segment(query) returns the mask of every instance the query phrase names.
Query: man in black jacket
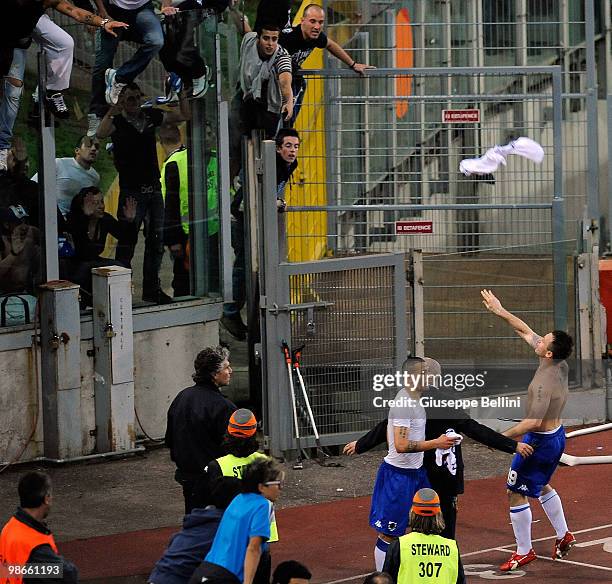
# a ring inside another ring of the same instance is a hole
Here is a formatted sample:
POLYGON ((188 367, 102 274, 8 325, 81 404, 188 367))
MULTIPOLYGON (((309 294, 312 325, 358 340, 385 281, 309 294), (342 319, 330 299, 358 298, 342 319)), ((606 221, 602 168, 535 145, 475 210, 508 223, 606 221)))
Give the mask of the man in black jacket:
POLYGON ((205 476, 204 470, 209 463, 224 454, 222 443, 230 416, 238 408, 234 403, 223 395, 220 390, 230 383, 232 371, 229 361, 229 351, 222 347, 209 347, 201 351, 197 356, 194 363, 195 372, 193 376, 196 385, 183 390, 175 397, 168 411, 165 443, 170 449, 171 458, 177 467, 174 479, 182 485, 185 502, 185 514, 190 513, 193 508, 194 490, 205 476))
MULTIPOLYGON (((8 566, 23 566, 36 563, 39 569, 45 568, 45 574, 41 574, 41 578, 36 578, 36 572, 27 578, 27 582, 33 584, 47 583, 49 584, 74 583, 78 582, 78 571, 75 565, 60 556, 52 534, 45 521, 52 505, 51 480, 47 474, 38 472, 29 472, 20 479, 18 486, 20 506, 4 527, 0 535, 0 576, 4 575, 8 581, 22 581, 16 573, 12 579, 8 566)), ((37 570, 32 565, 30 569, 37 570)))
MULTIPOLYGON (((232 216, 232 232, 231 236, 235 257, 232 271, 233 301, 224 304, 223 315, 221 323, 230 334, 238 340, 245 340, 247 329, 241 318, 240 312, 246 302, 245 245, 243 198, 243 190, 240 186, 234 197, 231 208, 232 216)), ((277 209, 279 213, 285 212, 286 204, 284 198, 285 189, 298 165, 297 157, 300 144, 300 135, 294 128, 279 129, 275 139, 276 145, 276 183, 277 209)))
MULTIPOLYGON (((426 451, 424 455, 424 463, 431 486, 439 495, 445 527, 440 536, 455 539, 457 504, 457 496, 464 492, 464 465, 460 443, 447 451, 433 450, 426 451)), ((425 429, 426 440, 434 439, 442 434, 460 432, 485 445, 510 454, 517 452, 525 457, 533 453, 533 449, 527 444, 510 439, 471 418, 464 410, 450 407, 425 407, 427 417, 425 429)), ((363 453, 386 441, 387 420, 383 420, 369 432, 358 440, 344 446, 344 453, 348 455, 363 453)), ((457 399, 456 392, 430 387, 427 393, 430 403, 440 400, 450 400, 457 399)), ((427 375, 436 377, 441 375, 441 367, 437 361, 426 357, 427 375)))

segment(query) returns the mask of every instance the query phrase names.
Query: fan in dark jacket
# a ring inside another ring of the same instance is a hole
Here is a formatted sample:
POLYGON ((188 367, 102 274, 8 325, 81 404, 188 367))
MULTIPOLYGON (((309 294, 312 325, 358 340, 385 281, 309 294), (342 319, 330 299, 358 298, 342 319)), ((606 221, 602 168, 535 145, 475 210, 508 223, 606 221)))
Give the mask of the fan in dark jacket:
POLYGON ((194 489, 200 484, 205 484, 205 469, 210 462, 225 454, 222 444, 231 414, 237 409, 236 405, 222 394, 220 389, 230 383, 232 371, 229 361, 229 351, 221 347, 210 347, 202 350, 197 356, 194 362, 195 372, 193 376, 195 385, 179 392, 168 409, 165 443, 170 450, 171 458, 177 467, 174 479, 182 485, 185 502, 185 513, 189 514, 194 507, 194 489))
MULTIPOLYGON (((440 535, 455 540, 457 505, 457 495, 464 493, 464 466, 461 445, 457 444, 447 453, 442 454, 437 449, 424 452, 424 463, 432 489, 439 494, 445 528, 440 535)), ((510 454, 517 452, 525 457, 533 453, 533 449, 528 445, 508 438, 471 418, 464 410, 451 407, 427 407, 426 412, 425 440, 430 440, 450 431, 459 432, 485 445, 510 454)), ((350 455, 363 453, 387 441, 387 420, 385 419, 357 441, 347 444, 344 449, 344 453, 350 455)), ((431 386, 426 395, 431 400, 457 400, 457 394, 452 390, 444 390, 431 386)), ((428 366, 428 375, 441 375, 440 363, 430 358, 424 358, 428 366)))
POLYGON ((241 480, 234 477, 221 477, 213 484, 209 498, 206 492, 200 493, 196 491, 194 495, 194 502, 196 506, 191 513, 184 517, 182 530, 171 537, 169 544, 163 555, 156 564, 149 578, 149 584, 183 584, 189 580, 195 570, 209 551, 211 547, 224 511, 237 494, 241 492, 241 480), (201 496, 208 497, 210 505, 205 503, 201 496))
POLYGON ((121 262, 101 257, 106 245, 107 234, 113 235, 118 241, 117 248, 134 245, 137 239, 137 227, 134 222, 137 205, 136 200, 132 198, 127 199, 123 209, 124 219, 119 221, 105 212, 104 199, 100 190, 93 185, 82 189, 73 199, 65 228, 72 238, 72 243, 74 247, 74 256, 65 260, 62 264, 63 277, 79 285, 84 292, 91 296, 91 268, 103 267, 115 265, 124 266, 121 262))

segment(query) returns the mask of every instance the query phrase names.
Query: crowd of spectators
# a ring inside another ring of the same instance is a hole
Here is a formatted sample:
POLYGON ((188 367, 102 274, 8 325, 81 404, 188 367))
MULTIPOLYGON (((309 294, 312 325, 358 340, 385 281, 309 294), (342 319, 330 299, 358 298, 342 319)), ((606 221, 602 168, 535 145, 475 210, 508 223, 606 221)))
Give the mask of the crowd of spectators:
POLYGON ((193 293, 191 238, 195 196, 205 196, 206 222, 207 290, 219 290, 218 160, 214 140, 205 139, 208 163, 206 193, 196 194, 189 182, 191 149, 181 124, 190 119, 191 101, 206 94, 212 72, 195 40, 195 31, 205 18, 226 15, 242 35, 237 83, 230 114, 230 177, 232 181, 232 243, 235 254, 233 281, 236 298, 224 308, 223 324, 237 339, 245 339, 247 329, 239 313, 244 303, 244 227, 241 149, 242 138, 257 130, 277 142, 279 212, 284 209, 283 192, 297 164, 299 136, 292 128, 303 99, 305 81, 299 72, 304 60, 317 48, 327 50, 361 75, 368 66, 357 62, 323 32, 325 13, 316 3, 306 7, 297 26, 291 27, 290 0, 260 0, 253 29, 236 2, 225 0, 161 0, 161 20, 149 0, 79 0, 74 5, 66 0, 7 0, 16 18, 4 21, 0 38, 0 70, 3 79, 0 101, 0 200, 2 239, 0 250, 0 295, 15 294, 35 297, 41 271, 41 230, 39 173, 29 174, 24 142, 13 134, 24 86, 27 52, 34 41, 46 55, 46 86, 34 89, 33 99, 56 118, 67 119, 72 113, 67 97, 73 65, 74 40, 54 19, 53 10, 95 30, 96 45, 86 129, 75 145, 74 156, 56 158, 58 245, 60 276, 82 286, 82 306, 91 305, 91 267, 115 264, 136 269, 133 260, 140 231, 144 227, 144 256, 142 268, 142 300, 159 305, 193 293), (105 140, 118 173, 119 199, 106 199, 117 207, 104 210, 96 163, 105 140), (145 97, 136 79, 158 55, 167 72, 166 94, 145 102, 145 97), (172 296, 161 290, 160 271, 165 248, 169 250, 173 265, 172 296), (120 43, 135 42, 135 51, 114 65, 120 43), (167 159, 159 166, 157 146, 159 139, 167 159), (106 241, 109 234, 119 242, 106 241))

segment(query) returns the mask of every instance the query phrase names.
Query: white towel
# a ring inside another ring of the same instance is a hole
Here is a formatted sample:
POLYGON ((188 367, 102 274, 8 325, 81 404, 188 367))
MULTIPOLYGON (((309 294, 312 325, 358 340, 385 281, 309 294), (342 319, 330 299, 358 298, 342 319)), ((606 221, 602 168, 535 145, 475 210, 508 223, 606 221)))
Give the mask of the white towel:
MULTIPOLYGON (((440 467, 445 466, 454 477, 456 475, 457 465, 455 450, 454 446, 449 449, 436 449, 435 455, 436 459, 436 465, 440 467)), ((445 432, 448 437, 455 439, 455 446, 461 443, 463 436, 456 433, 451 427, 445 432)))
POLYGON ((464 175, 469 176, 473 174, 482 175, 490 174, 496 171, 500 164, 506 165, 506 157, 510 154, 515 154, 539 164, 544 160, 544 151, 541 145, 535 141, 527 137, 520 137, 503 146, 497 145, 487 150, 483 156, 478 158, 465 159, 461 161, 459 168, 464 175))

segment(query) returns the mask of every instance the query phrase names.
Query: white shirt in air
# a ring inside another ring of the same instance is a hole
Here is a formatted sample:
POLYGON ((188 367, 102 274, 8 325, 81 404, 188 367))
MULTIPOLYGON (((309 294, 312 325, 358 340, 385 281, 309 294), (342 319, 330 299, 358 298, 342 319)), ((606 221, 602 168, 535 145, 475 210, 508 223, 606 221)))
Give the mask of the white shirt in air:
MULTIPOLYGON (((73 199, 80 190, 86 187, 94 186, 98 186, 100 181, 100 177, 97 171, 92 167, 88 169, 83 168, 74 158, 58 158, 56 161, 56 169, 58 200, 58 206, 61 212, 65 217, 68 213, 73 199)), ((38 182, 38 176, 36 173, 32 178, 33 181, 38 182)))
POLYGON ((407 469, 416 469, 421 467, 423 463, 423 452, 399 453, 395 450, 394 433, 394 427, 405 427, 409 429, 408 440, 421 441, 425 440, 425 430, 426 416, 424 408, 419 402, 419 395, 402 388, 395 397, 396 405, 390 409, 388 420, 387 433, 389 448, 388 455, 383 459, 389 464, 396 467, 407 469), (399 400, 403 403, 398 404, 399 400))

